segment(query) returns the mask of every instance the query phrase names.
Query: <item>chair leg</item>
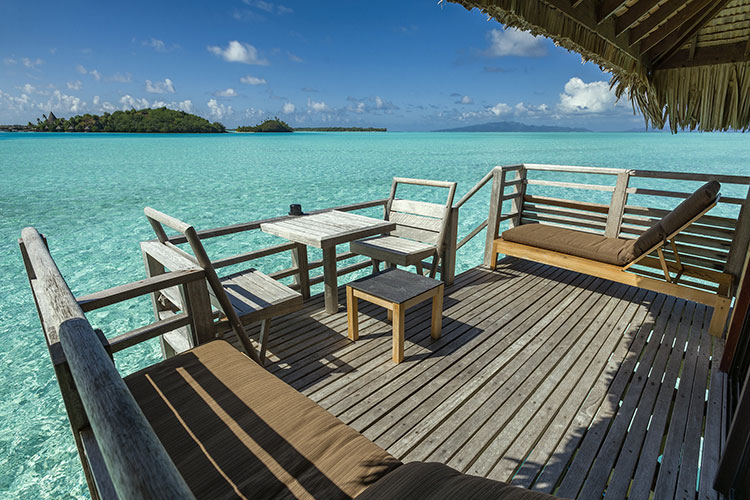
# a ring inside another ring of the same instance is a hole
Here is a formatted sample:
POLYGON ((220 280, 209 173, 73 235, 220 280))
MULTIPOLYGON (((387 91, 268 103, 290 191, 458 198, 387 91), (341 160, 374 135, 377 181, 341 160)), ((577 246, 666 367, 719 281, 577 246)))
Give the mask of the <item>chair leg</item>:
POLYGON ((372 259, 372 263, 373 269, 372 273, 375 274, 379 272, 380 264, 381 261, 374 259, 372 259))
POLYGON ((423 269, 422 262, 420 261, 415 264, 417 274, 422 275, 423 275, 423 269))
POLYGON ((261 366, 264 366, 268 338, 270 330, 271 318, 268 318, 261 321, 260 336, 260 354, 259 352, 261 366))
POLYGON ((438 264, 438 257, 436 254, 433 258, 432 265, 430 271, 429 277, 434 280, 436 275, 438 264))

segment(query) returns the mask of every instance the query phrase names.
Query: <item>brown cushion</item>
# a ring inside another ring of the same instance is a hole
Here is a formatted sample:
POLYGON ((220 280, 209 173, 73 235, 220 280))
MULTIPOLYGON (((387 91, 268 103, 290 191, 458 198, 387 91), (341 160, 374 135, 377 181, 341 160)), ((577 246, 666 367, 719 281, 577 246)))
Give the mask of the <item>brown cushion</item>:
POLYGON ((461 473, 443 464, 435 463, 412 462, 400 467, 383 478, 359 495, 355 500, 456 500, 550 500, 557 497, 509 485, 502 482, 461 473))
POLYGON ((620 266, 627 264, 635 258, 633 247, 635 240, 605 237, 596 234, 543 224, 525 224, 508 230, 502 233, 502 238, 507 241, 523 244, 620 266))
POLYGON ((256 499, 285 498, 304 498, 347 499, 353 497, 400 464, 396 459, 307 398, 268 372, 224 341, 214 341, 126 377, 126 383, 166 449, 197 498, 219 499, 245 497, 256 499))
POLYGON ((710 181, 697 190, 674 209, 653 225, 636 240, 635 247, 636 256, 640 255, 662 242, 671 234, 675 232, 711 205, 718 196, 720 185, 717 181, 710 181))

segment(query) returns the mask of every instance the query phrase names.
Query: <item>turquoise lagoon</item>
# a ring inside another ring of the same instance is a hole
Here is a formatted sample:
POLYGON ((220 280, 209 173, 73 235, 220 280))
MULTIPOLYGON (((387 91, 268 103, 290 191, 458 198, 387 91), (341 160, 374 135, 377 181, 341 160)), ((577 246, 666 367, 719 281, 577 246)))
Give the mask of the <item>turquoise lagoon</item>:
MULTIPOLYGON (((750 137, 740 134, 586 133, 388 133, 298 133, 286 135, 236 134, 210 135, 66 134, 0 133, 0 423, 0 498, 86 498, 88 493, 30 294, 16 242, 23 227, 33 225, 48 237, 51 252, 75 294, 84 294, 144 277, 138 242, 153 237, 141 210, 147 204, 186 220, 201 229, 285 214, 290 203, 301 203, 307 210, 387 197, 392 176, 456 180, 460 197, 495 165, 527 162, 750 175, 750 137)), ((151 321, 150 302, 145 298, 108 308, 89 316, 108 335, 118 334, 151 321)), ((209 242, 208 249, 214 259, 279 241, 258 232, 209 242)), ((124 374, 160 359, 159 345, 154 341, 125 352, 115 360, 124 374)), ((487 187, 461 209, 459 237, 466 234, 487 216, 487 187)), ((458 251, 459 272, 481 263, 482 234, 458 251)), ((266 259, 258 267, 270 271, 288 266, 288 255, 266 259)), ((601 193, 584 192, 584 199, 607 202, 601 193)), ((660 181, 655 187, 669 189, 669 181, 660 181)), ((366 212, 378 217, 377 209, 366 212)))

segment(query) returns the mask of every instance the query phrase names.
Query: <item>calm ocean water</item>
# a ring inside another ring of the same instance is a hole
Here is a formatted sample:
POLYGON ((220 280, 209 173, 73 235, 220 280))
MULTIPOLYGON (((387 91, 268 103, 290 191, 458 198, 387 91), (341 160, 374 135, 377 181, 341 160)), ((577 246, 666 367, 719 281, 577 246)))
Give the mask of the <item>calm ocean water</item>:
MULTIPOLYGON (((48 236, 51 253, 77 296, 144 277, 138 241, 154 237, 141 211, 147 204, 183 219, 201 229, 285 214, 290 203, 301 203, 306 210, 387 197, 393 175, 458 181, 457 199, 495 165, 528 162, 750 175, 750 136, 739 134, 649 134, 581 133, 577 134, 327 133, 298 133, 291 135, 185 135, 89 134, 85 135, 0 133, 0 316, 0 498, 86 498, 88 493, 34 307, 16 242, 23 227, 32 225, 48 236)), ((152 314, 148 298, 105 309, 89 318, 110 337, 149 322, 152 314)), ((213 259, 280 241, 256 232, 209 243, 208 250, 213 259)), ((159 359, 158 343, 153 341, 117 356, 117 367, 125 374, 159 359)), ((487 187, 461 209, 459 238, 487 217, 487 187)), ((458 271, 481 263, 482 235, 459 250, 458 271)), ((289 266, 288 255, 264 260, 258 267, 270 271, 289 266)), ((598 192, 580 199, 606 202, 598 192)), ((664 180, 655 187, 670 188, 664 180)))

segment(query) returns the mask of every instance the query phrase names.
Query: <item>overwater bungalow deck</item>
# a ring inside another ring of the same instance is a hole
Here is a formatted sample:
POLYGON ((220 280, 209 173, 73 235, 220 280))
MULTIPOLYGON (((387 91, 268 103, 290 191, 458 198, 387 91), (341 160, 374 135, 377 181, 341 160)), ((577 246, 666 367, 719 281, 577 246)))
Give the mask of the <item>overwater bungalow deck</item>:
MULTIPOLYGON (((750 394, 740 392, 750 364, 750 281, 746 279, 750 226, 749 177, 524 164, 493 169, 454 204, 440 205, 392 197, 315 211, 315 215, 285 216, 201 231, 149 207, 144 211, 158 238, 141 243, 147 279, 73 298, 38 232, 25 228, 20 244, 45 335, 92 494, 106 499, 114 489, 141 496, 149 481, 185 495, 188 487, 173 462, 193 467, 181 439, 174 449, 168 437, 183 427, 205 454, 198 427, 170 416, 208 411, 206 403, 252 390, 254 378, 274 375, 289 385, 276 388, 279 397, 328 410, 326 427, 343 428, 383 454, 407 464, 440 463, 471 476, 501 481, 479 489, 507 483, 562 498, 722 498, 720 491, 742 492, 750 437, 744 418, 750 394), (336 246, 364 232, 436 236, 437 232, 412 231, 423 220, 444 232, 443 253, 423 266, 439 273, 445 285, 441 337, 431 337, 432 306, 425 302, 406 311, 403 362, 394 362, 389 354, 395 342, 394 324, 382 306, 361 302, 358 340, 350 340, 345 285, 337 287, 337 279, 376 263, 349 250, 336 254, 336 246), (624 244, 679 213, 686 223, 647 252, 660 254, 627 270, 539 249, 526 258, 508 256, 493 260, 503 221, 513 227, 540 223, 618 237, 594 236, 604 242, 624 244), (176 385, 158 380, 165 373, 181 373, 180 364, 218 337, 224 337, 250 356, 238 370, 255 370, 255 375, 195 391, 159 395, 158 412, 141 395, 135 398, 151 419, 147 421, 130 395, 144 375, 160 392, 176 385), (282 222, 304 236, 308 229, 312 220, 336 243, 324 247, 323 260, 308 262, 305 244, 293 241, 210 261, 200 240, 257 230, 282 222), (150 293, 155 322, 114 337, 93 330, 83 313, 150 293), (123 382, 110 360, 111 354, 159 336, 166 360, 123 382), (461 207, 490 183, 489 217, 459 241, 457 223, 461 207), (454 276, 456 251, 486 228, 483 263, 454 276), (263 275, 255 267, 218 279, 216 270, 290 252, 292 266, 263 275), (610 205, 540 195, 533 187, 605 192, 610 205), (703 205, 686 209, 711 182, 690 194, 696 183, 715 180, 742 197, 713 194, 703 205), (402 210, 386 225, 375 219, 343 213, 380 206, 402 210), (686 201, 673 211, 633 204, 638 194, 686 201), (647 189, 637 183, 641 178, 674 181, 675 191, 647 189), (252 316, 246 321, 227 313, 239 299, 252 316), (601 179, 596 184, 572 182, 582 175, 601 179), (324 282, 324 293, 310 296, 310 286, 324 282), (403 216, 407 208, 435 215, 403 216), (221 293, 232 293, 232 305, 220 301, 221 293), (735 309, 724 336, 731 299, 735 309), (183 234, 167 235, 165 224, 183 234), (554 266, 544 261, 557 254, 554 266), (566 176, 552 181, 549 173, 566 176)), ((257 428, 306 421, 303 414, 283 413, 283 403, 274 403, 273 416, 244 429, 252 443, 264 439, 257 428)), ((223 414, 229 430, 269 401, 247 396, 245 409, 233 417, 223 409, 205 415, 209 420, 223 414)), ((217 452, 241 455, 254 446, 221 440, 217 452)), ((290 444, 285 439, 250 455, 274 457, 273 446, 290 444)), ((352 498, 370 483, 365 483, 340 498, 352 498)), ((192 490, 200 491, 204 484, 190 476, 192 490)), ((397 179, 426 186, 437 182, 397 179)), ((265 475, 276 464, 252 473, 265 475)), ((297 443, 304 448, 312 436, 297 443)))
MULTIPOLYGON (((520 259, 505 258, 494 272, 482 266, 461 273, 446 290, 442 339, 433 342, 429 333, 429 303, 407 311, 407 340, 404 363, 394 364, 390 360, 391 326, 382 307, 363 304, 359 341, 348 340, 345 308, 330 316, 323 311, 323 295, 313 296, 302 310, 276 319, 274 335, 269 344, 268 370, 403 461, 440 461, 466 473, 488 477, 565 497, 597 498, 606 492, 610 498, 694 498, 698 483, 701 498, 718 498, 710 480, 721 452, 726 378, 718 369, 724 342, 707 334, 711 309, 696 303, 520 259)), ((343 303, 344 287, 339 288, 339 298, 343 303)))

